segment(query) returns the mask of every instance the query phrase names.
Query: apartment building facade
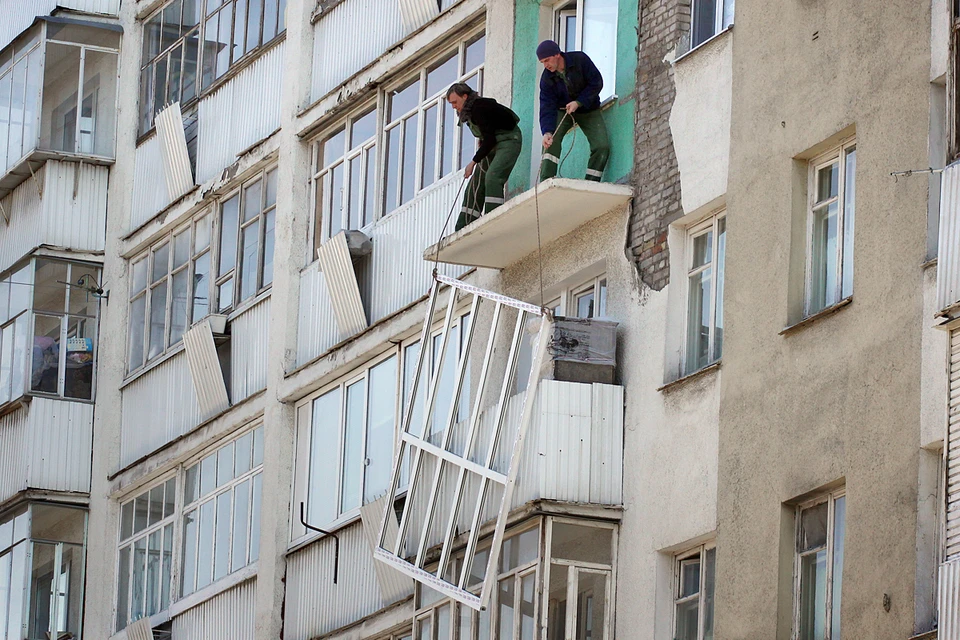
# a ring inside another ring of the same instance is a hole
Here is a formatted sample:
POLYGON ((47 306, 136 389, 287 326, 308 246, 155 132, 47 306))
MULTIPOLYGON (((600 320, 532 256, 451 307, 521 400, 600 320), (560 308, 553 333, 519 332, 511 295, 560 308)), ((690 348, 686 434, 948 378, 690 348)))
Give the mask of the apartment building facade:
POLYGON ((950 2, 841 3, 710 0, 61 0, 39 3, 6 0, 0 38, 0 374, 0 638, 475 640, 501 639, 960 638, 958 375, 960 280, 955 101, 958 9, 950 2), (601 110, 612 148, 601 184, 582 181, 589 146, 579 129, 568 133, 558 177, 541 183, 537 43, 546 37, 589 54, 604 76, 601 110), (453 226, 475 141, 446 102, 445 89, 459 80, 512 107, 525 143, 500 208, 459 232, 453 226))

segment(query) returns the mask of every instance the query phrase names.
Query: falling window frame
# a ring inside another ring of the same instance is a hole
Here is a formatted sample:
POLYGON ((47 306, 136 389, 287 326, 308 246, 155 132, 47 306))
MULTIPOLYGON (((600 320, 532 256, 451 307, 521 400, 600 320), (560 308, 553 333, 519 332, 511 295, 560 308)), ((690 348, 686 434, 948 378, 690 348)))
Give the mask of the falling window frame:
MULTIPOLYGON (((473 26, 457 36, 457 40, 418 64, 415 74, 408 74, 386 84, 373 101, 367 100, 350 110, 350 114, 329 127, 313 141, 311 152, 312 235, 315 249, 331 237, 330 221, 326 219, 326 205, 333 202, 324 190, 324 183, 334 179, 327 177, 336 166, 344 169, 342 185, 351 185, 349 191, 345 186, 338 202, 347 203, 352 187, 349 174, 349 161, 375 148, 375 183, 372 189, 374 200, 363 213, 361 229, 366 229, 429 190, 444 179, 464 168, 472 158, 473 150, 469 145, 474 139, 468 127, 456 127, 456 114, 446 102, 447 84, 425 97, 427 75, 438 63, 449 60, 452 54, 457 60, 456 83, 476 77, 475 89, 482 92, 484 84, 486 49, 486 34, 483 26, 473 26), (403 144, 403 123, 412 118, 416 121, 415 175, 413 191, 409 199, 401 201, 403 172, 402 148, 393 161, 399 163, 395 168, 396 197, 393 204, 389 204, 390 132, 399 127, 398 136, 403 144), (372 107, 376 112, 376 131, 373 139, 368 138, 357 146, 345 135, 344 152, 332 158, 324 158, 324 145, 366 114, 372 107), (437 129, 434 138, 434 172, 429 183, 424 183, 423 172, 425 113, 432 108, 437 108, 437 129), (391 118, 391 101, 397 91, 413 83, 419 83, 416 104, 395 118, 391 118), (467 48, 483 40, 483 56, 479 64, 466 69, 467 48), (447 129, 452 132, 449 171, 444 171, 444 136, 447 129)), ((351 216, 348 206, 341 209, 341 229, 348 229, 351 216)), ((366 167, 364 177, 370 171, 366 167)))
POLYGON ((846 533, 846 489, 844 487, 821 495, 797 505, 795 509, 795 535, 793 599, 794 609, 793 640, 803 640, 814 637, 812 629, 809 636, 804 636, 803 591, 805 583, 803 577, 803 562, 806 557, 815 556, 821 549, 825 551, 825 583, 823 608, 824 616, 823 624, 824 634, 823 640, 839 640, 841 628, 833 616, 839 614, 842 591, 842 581, 843 561, 846 533), (823 505, 827 505, 827 519, 825 540, 824 544, 803 549, 803 513, 823 505), (840 537, 837 539, 837 503, 842 505, 840 509, 840 537), (836 556, 839 541, 839 561, 836 556), (833 637, 833 631, 837 631, 837 638, 833 637), (835 593, 839 586, 841 594, 835 593), (839 568, 839 576, 835 573, 839 568))
MULTIPOLYGON (((587 5, 597 0, 571 0, 554 5, 552 20, 550 31, 563 52, 578 51, 586 52, 597 66, 603 78, 604 87, 600 92, 600 101, 605 104, 615 95, 615 88, 618 62, 616 52, 616 47, 619 24, 619 15, 615 26, 613 44, 614 48, 609 70, 600 67, 605 63, 600 57, 586 50, 584 46, 586 15, 587 5), (569 20, 574 20, 574 43, 569 42, 569 33, 566 28, 569 20)), ((619 3, 609 0, 609 7, 619 12, 619 3)), ((588 48, 595 49, 587 43, 588 48)))
POLYGON ((178 597, 184 598, 201 590, 256 562, 259 557, 260 524, 262 517, 262 501, 264 426, 259 424, 221 444, 215 449, 192 459, 182 467, 181 504, 178 513, 180 552, 176 565, 178 569, 178 597), (200 547, 202 543, 203 509, 207 505, 213 505, 209 512, 215 517, 210 532, 210 580, 200 585, 200 547), (236 512, 238 488, 249 482, 246 495, 247 511, 244 521, 245 531, 242 562, 236 563, 236 512), (227 539, 226 572, 218 576, 217 571, 220 524, 220 499, 228 497, 229 518, 227 539), (188 518, 194 514, 198 516, 195 527, 192 585, 188 586, 187 566, 188 518), (236 453, 239 443, 248 437, 248 467, 238 474, 236 453), (220 457, 226 450, 231 450, 230 460, 233 470, 229 479, 220 481, 220 457), (215 475, 213 488, 201 495, 205 462, 211 461, 215 475), (195 496, 186 495, 191 483, 197 491, 195 496))
POLYGON ((272 287, 273 277, 273 260, 275 256, 278 166, 272 165, 257 171, 220 199, 216 206, 217 238, 217 252, 214 271, 216 275, 214 280, 216 309, 213 313, 228 314, 241 308, 245 301, 259 297, 272 287), (245 282, 244 232, 257 227, 256 265, 252 274, 255 279, 255 287, 244 295, 243 286, 245 282), (236 237, 229 237, 225 232, 225 206, 236 198, 236 237), (260 198, 259 211, 247 220, 247 192, 257 184, 260 198), (224 269, 223 261, 229 246, 228 242, 234 245, 233 264, 224 269), (273 200, 268 202, 271 178, 273 182, 273 200), (271 237, 269 261, 267 257, 267 236, 271 237), (269 281, 266 276, 269 267, 269 281))
POLYGON ((856 164, 857 141, 855 137, 851 137, 809 162, 807 219, 806 224, 805 317, 809 317, 843 302, 853 296, 854 243, 855 233, 856 164), (818 211, 825 210, 828 214, 832 204, 837 204, 836 246, 832 252, 828 251, 829 241, 821 245, 816 237, 818 211), (818 195, 822 172, 838 164, 837 175, 837 194, 820 199, 818 195), (834 272, 835 284, 829 287, 830 278, 829 267, 831 259, 835 262, 834 272), (817 281, 821 266, 823 267, 823 282, 817 281), (852 170, 847 166, 852 158, 852 170))
MULTIPOLYGON (((508 509, 518 477, 523 443, 533 415, 534 394, 525 394, 507 469, 498 472, 495 456, 502 439, 510 388, 515 376, 521 333, 528 315, 541 317, 541 325, 529 376, 531 380, 537 378, 546 350, 546 337, 552 317, 541 308, 440 275, 435 275, 421 336, 422 345, 430 336, 441 288, 448 292, 439 358, 442 363, 446 356, 453 318, 461 293, 470 300, 470 316, 475 319, 482 299, 494 303, 491 327, 466 435, 464 452, 458 454, 447 449, 450 435, 454 430, 464 376, 470 362, 472 341, 477 322, 471 322, 462 352, 467 355, 457 358, 454 394, 440 444, 432 444, 425 432, 428 419, 434 412, 440 377, 426 374, 430 385, 419 435, 410 432, 415 410, 412 402, 405 410, 399 441, 402 445, 395 459, 393 478, 374 552, 375 558, 479 611, 487 604, 496 580, 495 564, 498 559, 505 531, 508 509), (458 473, 454 503, 460 505, 468 472, 480 477, 462 568, 455 583, 446 579, 459 507, 439 516, 446 521, 438 566, 433 572, 424 569, 426 545, 433 520, 442 468, 449 463, 458 473), (500 312, 505 306, 517 312, 513 330, 507 320, 501 328, 512 338, 499 391, 492 397, 499 398, 483 465, 470 460, 474 447, 479 446, 480 404, 484 398, 496 338, 501 333, 500 312), (407 561, 401 553, 421 471, 423 451, 438 461, 427 502, 427 525, 422 527, 413 562, 407 561), (482 516, 487 500, 496 497, 496 484, 502 488, 488 565, 479 597, 465 589, 469 571, 475 560, 482 516), (395 539, 387 542, 388 520, 394 517, 393 503, 401 489, 407 492, 395 539), (409 482, 403 482, 406 453, 410 453, 409 482)), ((410 397, 416 397, 425 359, 421 347, 410 397)))
MULTIPOLYGON (((260 19, 257 31, 257 45, 251 48, 246 41, 249 34, 249 23, 243 31, 244 44, 242 54, 234 58, 234 38, 237 34, 233 23, 236 4, 240 3, 249 8, 249 0, 212 0, 218 4, 209 11, 207 7, 209 0, 195 0, 198 20, 183 33, 181 28, 183 16, 181 0, 169 0, 141 20, 142 28, 142 39, 140 53, 138 128, 140 139, 144 138, 154 130, 154 118, 158 109, 156 90, 156 69, 161 59, 171 60, 174 49, 181 47, 180 70, 178 84, 182 82, 186 56, 182 53, 186 48, 186 37, 196 33, 197 50, 193 93, 183 100, 183 87, 181 83, 176 92, 170 91, 169 85, 160 106, 182 99, 182 107, 185 112, 202 97, 218 86, 221 80, 233 68, 239 67, 256 58, 283 38, 286 30, 285 17, 286 0, 251 0, 260 4, 260 19), (222 12, 229 12, 231 24, 229 31, 230 42, 226 67, 221 70, 217 69, 217 55, 213 56, 213 73, 208 79, 204 79, 207 61, 204 54, 207 31, 211 24, 216 24, 219 36, 219 17, 222 12), (156 19, 160 18, 159 32, 162 32, 166 11, 176 5, 181 7, 178 35, 167 44, 163 45, 163 35, 159 36, 157 52, 150 53, 148 33, 156 19), (265 30, 271 23, 266 22, 263 7, 272 2, 277 10, 269 39, 264 39, 265 30), (149 98, 153 102, 148 116, 145 110, 149 98), (148 77, 150 84, 144 83, 148 77)), ((164 67, 165 87, 170 82, 169 63, 164 67)))
MULTIPOLYGON (((168 588, 169 598, 165 608, 161 608, 152 615, 160 614, 192 594, 184 595, 181 588, 183 567, 184 517, 185 513, 184 492, 188 468, 210 456, 216 456, 222 448, 231 446, 244 437, 251 436, 251 462, 255 459, 255 443, 253 434, 258 430, 263 434, 264 425, 259 420, 245 425, 213 445, 193 456, 154 482, 129 491, 118 500, 117 540, 114 561, 118 569, 113 586, 112 596, 114 605, 114 628, 117 633, 136 620, 130 616, 132 580, 126 581, 126 615, 121 617, 119 596, 122 585, 122 573, 119 569, 123 548, 133 549, 133 542, 169 525, 173 527, 169 574, 159 571, 160 588, 162 592, 165 576, 169 576, 168 588), (173 482, 174 501, 173 512, 158 522, 134 534, 124 536, 124 510, 129 504, 132 518, 135 499, 148 496, 158 488, 165 488, 173 482)), ((250 473, 242 476, 248 480, 262 474, 264 465, 262 451, 264 439, 262 435, 259 441, 261 449, 260 463, 251 465, 250 473)), ((216 496, 245 481, 235 479, 231 482, 219 487, 211 495, 216 496)), ((215 581, 204 587, 213 589, 225 579, 229 584, 229 578, 225 576, 220 583, 215 581)), ((255 533, 259 544, 260 530, 249 529, 251 537, 255 533)), ((254 544, 251 538, 247 550, 252 553, 254 544)), ((127 563, 131 563, 133 555, 131 550, 127 563)), ((251 560, 245 567, 251 566, 256 560, 251 560)), ((242 567, 235 571, 243 571, 242 567)), ((253 487, 251 480, 251 495, 253 487)))
POLYGON ((674 557, 673 604, 673 637, 679 640, 689 639, 679 637, 680 607, 694 601, 697 605, 697 632, 696 637, 689 640, 705 640, 713 638, 713 626, 710 636, 706 636, 705 622, 709 614, 710 621, 715 623, 715 600, 716 562, 716 542, 710 542, 690 549, 674 557), (698 574, 698 590, 692 594, 685 594, 683 590, 685 563, 691 562, 695 557, 699 563, 698 574), (713 584, 708 584, 708 576, 712 570, 713 584))
POLYGON ((115 619, 114 630, 119 631, 140 617, 149 617, 167 609, 173 601, 173 591, 177 542, 176 522, 179 502, 177 474, 173 473, 166 476, 144 489, 140 489, 119 504, 119 519, 117 533, 117 552, 115 560, 117 569, 116 585, 113 591, 115 619), (156 575, 154 588, 157 596, 157 609, 149 614, 147 604, 150 556, 151 552, 150 539, 160 533, 160 544, 156 551, 160 554, 160 565, 156 575), (142 570, 143 588, 143 608, 135 611, 134 607, 136 544, 143 541, 144 565, 142 570), (160 519, 150 524, 150 502, 159 488, 163 504, 160 519), (136 503, 142 499, 147 501, 146 513, 147 525, 138 531, 136 527, 136 503), (167 490, 172 490, 174 501, 170 511, 166 514, 166 494, 167 490), (125 611, 121 614, 120 597, 125 582, 126 586, 124 597, 125 611), (164 542, 170 539, 169 562, 164 563, 166 550, 164 542), (130 534, 124 535, 125 521, 129 513, 130 534), (165 602, 163 594, 165 584, 167 595, 165 602), (124 552, 128 548, 129 552, 125 561, 124 552), (122 569, 125 562, 129 570, 122 569))
POLYGON ((725 270, 726 212, 722 211, 711 215, 708 219, 687 228, 685 243, 685 294, 684 329, 681 358, 683 375, 689 375, 721 360, 722 355, 723 301, 725 270), (702 328, 702 297, 699 301, 700 314, 695 314, 693 295, 696 290, 694 284, 695 278, 708 271, 710 272, 709 297, 709 314, 707 328, 707 346, 705 359, 695 348, 695 335, 699 335, 702 328), (696 241, 709 234, 713 234, 709 246, 709 259, 697 264, 696 241))
POLYGON ((128 376, 147 369, 153 363, 182 346, 182 336, 195 323, 215 312, 213 301, 214 289, 212 274, 215 254, 215 241, 219 236, 215 211, 207 206, 183 224, 176 227, 139 254, 128 261, 131 276, 128 303, 128 330, 126 355, 128 376), (153 298, 152 291, 162 285, 166 287, 164 314, 163 347, 156 355, 149 357, 152 326, 151 318, 153 298), (173 325, 175 276, 187 272, 187 294, 183 330, 174 341, 172 337, 173 325), (141 356, 139 362, 133 359, 135 343, 133 326, 137 318, 133 307, 143 298, 141 356), (167 251, 167 273, 160 279, 153 281, 155 255, 165 247, 167 251), (205 293, 197 285, 197 264, 206 258, 205 286, 206 310, 198 302, 198 295, 205 293), (186 233, 189 239, 189 255, 184 263, 176 264, 176 241, 186 233), (205 220, 206 244, 197 246, 198 229, 203 228, 205 220), (138 287, 136 273, 141 264, 144 271, 142 288, 138 287))
POLYGON ((696 48, 722 32, 734 23, 735 0, 691 0, 690 15, 690 49, 696 48))

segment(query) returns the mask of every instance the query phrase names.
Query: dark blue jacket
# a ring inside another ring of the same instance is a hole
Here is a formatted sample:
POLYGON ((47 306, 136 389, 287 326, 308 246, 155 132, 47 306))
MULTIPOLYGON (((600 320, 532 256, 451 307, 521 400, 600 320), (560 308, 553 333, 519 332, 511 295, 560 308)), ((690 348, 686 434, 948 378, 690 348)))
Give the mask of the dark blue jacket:
POLYGON ((600 72, 588 55, 582 52, 572 51, 562 53, 565 64, 566 84, 560 74, 544 69, 540 81, 540 124, 542 134, 553 133, 557 126, 558 111, 563 110, 568 103, 575 100, 581 104, 577 112, 588 112, 599 108, 600 104, 599 94, 603 87, 603 80, 600 72), (567 89, 567 82, 570 86, 570 90, 567 89))

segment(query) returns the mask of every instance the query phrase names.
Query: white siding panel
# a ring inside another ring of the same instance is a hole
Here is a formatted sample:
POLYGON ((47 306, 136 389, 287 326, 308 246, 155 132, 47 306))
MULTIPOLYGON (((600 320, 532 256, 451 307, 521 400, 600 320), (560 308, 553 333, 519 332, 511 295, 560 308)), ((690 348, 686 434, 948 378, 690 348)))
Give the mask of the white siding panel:
POLYGON ((183 339, 184 347, 200 410, 201 420, 206 420, 227 409, 230 403, 209 319, 203 319, 184 334, 183 339))
POLYGON ((333 584, 334 539, 326 537, 288 557, 284 640, 309 640, 375 612, 384 606, 371 551, 360 522, 339 531, 340 549, 338 584, 333 584))
POLYGON ((341 340, 358 333, 367 327, 366 317, 358 286, 357 277, 347 243, 345 232, 340 232, 322 245, 317 251, 320 270, 324 273, 341 340))
POLYGON ((595 503, 620 505, 622 500, 623 454, 623 421, 624 391, 623 387, 616 385, 592 384, 591 389, 592 394, 591 429, 592 444, 590 466, 590 502, 595 503))
POLYGON ((436 17, 439 13, 439 5, 438 0, 398 0, 406 32, 410 33, 424 25, 436 17))
POLYGON ((942 310, 960 302, 960 161, 944 168, 941 181, 941 203, 937 273, 938 309, 942 310))
POLYGON ((58 4, 55 0, 0 0, 0 14, 3 18, 0 22, 0 50, 10 44, 15 38, 32 24, 37 16, 49 15, 58 4))
MULTIPOLYGON (((374 562, 374 566, 381 589, 381 596, 385 603, 390 603, 398 601, 410 593, 413 587, 412 579, 381 562, 374 562)), ((362 527, 370 549, 372 553, 378 543, 381 525, 388 495, 384 495, 379 499, 361 506, 360 510, 362 527)), ((395 539, 399 528, 396 518, 388 520, 387 524, 386 539, 395 539)))
POLYGON ((337 343, 339 334, 323 273, 319 271, 319 263, 315 261, 301 272, 298 323, 297 366, 302 365, 324 352, 337 343))
POLYGON ((441 11, 444 11, 457 4, 460 0, 441 0, 441 11))
POLYGON ((198 140, 196 182, 201 184, 220 175, 221 171, 235 162, 238 154, 275 131, 280 125, 280 96, 282 92, 283 64, 285 45, 281 42, 268 51, 216 91, 199 102, 198 119, 198 140))
POLYGON ((233 403, 235 404, 255 393, 266 388, 267 379, 270 315, 270 299, 269 296, 231 321, 231 394, 233 403))
POLYGON ((404 36, 404 28, 397 0, 345 0, 321 17, 314 26, 314 43, 311 91, 311 100, 317 100, 331 91, 354 74, 374 61, 404 36))
POLYGON ((27 406, 0 418, 0 501, 7 499, 17 492, 29 488, 88 493, 90 484, 92 441, 93 404, 89 404, 35 397, 27 406))
POLYGON ((200 410, 185 352, 181 351, 142 375, 125 387, 122 392, 121 467, 126 465, 155 450, 189 431, 200 423, 200 410))
POLYGON ((951 331, 950 342, 950 355, 947 438, 946 445, 946 484, 945 543, 946 557, 960 559, 960 329, 951 331))
POLYGON ((105 234, 107 185, 109 171, 107 167, 50 160, 36 173, 36 181, 31 178, 20 184, 3 202, 3 207, 10 219, 9 226, 0 221, 0 271, 7 269, 38 246, 45 245, 88 251, 103 251, 105 234), (38 192, 38 184, 42 186, 43 198, 38 192))
POLYGON ((243 583, 212 598, 174 618, 172 636, 178 640, 255 640, 256 579, 243 583))
POLYGON ((960 558, 940 564, 939 577, 939 619, 938 640, 960 640, 960 558))
POLYGON ((130 230, 136 229, 166 207, 171 202, 165 180, 159 179, 163 172, 163 162, 159 137, 155 135, 137 147, 134 160, 134 178, 133 199, 129 226, 130 230))
POLYGON ((103 14, 117 16, 119 11, 120 0, 60 0, 56 3, 62 7, 93 14, 103 14))
POLYGON ((179 102, 174 102, 156 114, 155 121, 157 136, 160 142, 161 154, 164 166, 164 176, 167 187, 167 192, 175 199, 180 197, 193 187, 193 177, 183 124, 183 118, 179 102))

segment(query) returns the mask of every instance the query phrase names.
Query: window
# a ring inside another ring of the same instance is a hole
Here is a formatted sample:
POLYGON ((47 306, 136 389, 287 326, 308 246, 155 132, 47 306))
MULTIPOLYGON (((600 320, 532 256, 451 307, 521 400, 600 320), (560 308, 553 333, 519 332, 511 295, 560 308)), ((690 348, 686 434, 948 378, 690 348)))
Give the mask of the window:
MULTIPOLYGON (((414 615, 414 640, 533 640, 544 637, 548 640, 601 640, 612 637, 613 569, 616 532, 614 525, 569 519, 547 518, 535 523, 533 527, 525 523, 508 532, 504 539, 497 572, 496 588, 486 609, 477 611, 422 584, 417 584, 417 610, 414 615), (576 600, 576 606, 566 606, 572 595, 576 600), (546 549, 546 555, 541 557, 540 548, 546 549)), ((480 543, 465 583, 471 592, 479 592, 490 553, 489 539, 480 543)), ((449 581, 463 569, 463 552, 458 552, 448 565, 449 581)))
POLYGON ((601 102, 615 94, 616 70, 617 22, 618 4, 617 0, 574 0, 558 5, 554 15, 554 37, 562 51, 582 51, 588 54, 601 73, 604 81, 604 86, 600 94, 601 102))
POLYGON ((40 76, 44 50, 40 45, 40 33, 36 32, 27 39, 22 39, 6 49, 0 56, 0 174, 6 173, 20 158, 36 146, 36 125, 38 109, 40 76), (32 90, 26 91, 27 85, 32 90))
POLYGON ((797 546, 795 576, 796 640, 840 640, 840 609, 845 527, 845 496, 842 490, 801 505, 797 509, 797 546))
POLYGON ((808 222, 807 283, 806 311, 809 316, 852 296, 853 274, 853 254, 855 199, 856 146, 854 142, 849 142, 811 162, 809 197, 810 205, 808 222))
POLYGON ((680 555, 676 559, 674 598, 674 640, 714 640, 714 600, 716 568, 716 547, 707 545, 680 555))
POLYGON ((284 17, 286 0, 174 0, 167 3, 144 22, 140 87, 140 133, 145 133, 152 129, 154 116, 164 106, 177 100, 186 105, 196 98, 202 90, 224 75, 230 67, 263 45, 268 43, 285 30, 284 17))
POLYGON ((698 46, 732 24, 733 24, 735 0, 692 0, 691 48, 698 46))
POLYGON ((166 609, 171 601, 170 587, 173 564, 174 521, 177 482, 175 478, 170 478, 121 505, 118 564, 117 611, 117 631, 125 628, 127 624, 143 617, 148 617, 166 609))
POLYGON ((257 560, 259 548, 263 453, 263 427, 244 435, 186 468, 183 478, 184 486, 182 528, 183 549, 181 559, 181 597, 192 593, 257 560))
POLYGON ((364 105, 314 145, 313 187, 317 217, 314 241, 319 244, 344 229, 360 229, 408 202, 418 193, 444 177, 465 167, 473 155, 474 139, 468 128, 457 126, 456 114, 445 102, 445 92, 454 82, 463 81, 480 91, 483 85, 485 38, 482 33, 467 37, 438 58, 418 70, 414 76, 405 78, 396 88, 380 93, 376 105, 364 105))
POLYGON ((275 213, 277 193, 277 169, 264 172, 243 185, 240 190, 221 203, 219 223, 220 237, 217 285, 219 311, 223 312, 258 293, 272 283, 276 217, 275 213))
POLYGON ((312 415, 310 430, 309 476, 307 489, 309 519, 321 526, 378 498, 388 491, 393 466, 394 444, 396 439, 398 375, 396 350, 390 355, 352 375, 311 401, 312 415))
POLYGON ((688 375, 720 359, 722 353, 723 333, 723 306, 726 218, 722 215, 718 215, 691 228, 688 233, 687 248, 687 302, 684 371, 688 375))
POLYGON ((218 208, 218 216, 205 211, 155 244, 132 262, 131 292, 129 300, 129 345, 128 372, 135 371, 180 343, 189 327, 209 314, 228 311, 272 285, 276 218, 276 168, 260 173, 223 201, 218 208), (212 285, 211 268, 214 263, 217 267, 216 287, 212 285))
POLYGON ((133 260, 131 283, 129 345, 129 371, 134 370, 165 352, 168 348, 180 343, 183 335, 190 326, 210 313, 210 298, 212 291, 210 280, 212 215, 205 212, 154 245, 140 258, 133 260))
POLYGON ((121 504, 119 528, 116 630, 120 631, 134 621, 166 610, 170 604, 257 560, 259 551, 261 496, 263 461, 263 427, 258 427, 243 434, 180 470, 176 474, 121 504), (180 576, 175 585, 173 575, 180 576))

